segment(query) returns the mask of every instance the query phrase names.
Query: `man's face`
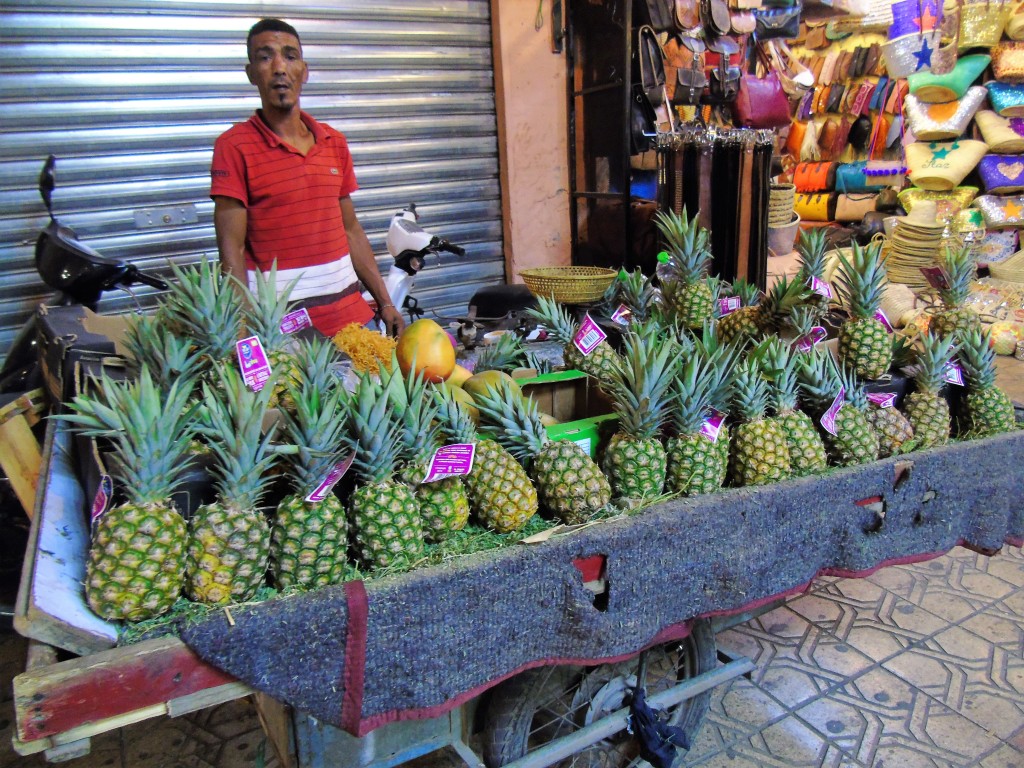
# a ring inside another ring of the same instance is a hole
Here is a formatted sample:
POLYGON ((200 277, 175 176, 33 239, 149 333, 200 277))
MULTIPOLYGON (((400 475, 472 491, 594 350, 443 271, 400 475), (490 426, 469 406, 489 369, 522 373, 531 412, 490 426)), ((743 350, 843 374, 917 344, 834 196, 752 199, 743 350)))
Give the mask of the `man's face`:
POLYGON ((308 67, 303 60, 299 40, 294 36, 285 32, 267 31, 254 36, 251 41, 249 63, 245 66, 249 81, 258 88, 264 109, 289 110, 298 106, 301 89, 308 78, 308 67))

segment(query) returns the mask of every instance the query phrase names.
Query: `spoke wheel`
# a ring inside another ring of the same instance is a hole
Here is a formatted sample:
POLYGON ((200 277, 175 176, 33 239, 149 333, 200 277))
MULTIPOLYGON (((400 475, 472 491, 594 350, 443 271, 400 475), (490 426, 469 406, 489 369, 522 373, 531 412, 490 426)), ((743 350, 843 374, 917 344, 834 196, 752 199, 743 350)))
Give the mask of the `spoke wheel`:
MULTIPOLYGON (((636 685, 637 658, 621 662, 587 667, 568 665, 543 667, 527 671, 497 686, 488 705, 483 736, 484 758, 488 768, 500 768, 553 740, 570 734, 627 705, 630 689, 636 685)), ((649 649, 645 684, 649 697, 716 666, 715 640, 706 621, 694 622, 691 634, 683 640, 649 649)), ((631 768, 641 762, 632 736, 623 730, 606 739, 595 743, 557 764, 560 768, 631 768)), ((683 728, 692 742, 706 714, 711 695, 709 691, 681 703, 671 710, 671 722, 683 728)))

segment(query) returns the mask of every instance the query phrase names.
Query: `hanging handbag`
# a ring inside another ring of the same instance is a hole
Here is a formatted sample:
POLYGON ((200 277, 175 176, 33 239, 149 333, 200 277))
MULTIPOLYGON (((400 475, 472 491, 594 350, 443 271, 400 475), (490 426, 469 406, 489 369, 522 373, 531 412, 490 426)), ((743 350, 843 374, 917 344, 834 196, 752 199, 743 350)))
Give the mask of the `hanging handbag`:
POLYGON ((978 173, 987 194, 1010 194, 1024 191, 1024 155, 993 155, 984 156, 978 164, 978 173))
POLYGON ((657 140, 657 117, 655 109, 645 94, 641 85, 637 83, 632 86, 632 93, 630 117, 630 155, 636 155, 654 148, 657 140))
POLYGON ((1024 83, 1024 42, 1002 42, 993 47, 991 52, 993 72, 997 81, 1009 83, 1024 83))
POLYGON ((762 45, 763 53, 772 68, 777 72, 785 92, 791 97, 803 97, 814 85, 814 77, 810 70, 794 55, 784 40, 769 40, 762 45))
POLYGON ((873 193, 847 194, 837 194, 834 221, 848 223, 861 222, 867 213, 876 209, 877 194, 873 193))
POLYGON ((777 74, 773 71, 762 78, 752 73, 744 73, 741 78, 738 91, 733 108, 733 112, 738 124, 750 128, 778 129, 790 124, 790 115, 789 102, 777 74))
POLYGON ((707 72, 708 82, 708 87, 702 98, 702 103, 717 104, 731 103, 735 100, 738 93, 742 72, 741 67, 733 63, 733 56, 739 53, 739 47, 737 43, 729 38, 723 37, 706 41, 708 53, 705 58, 706 65, 711 69, 707 72))
POLYGON ((866 165, 865 160, 851 163, 843 163, 836 169, 835 188, 840 193, 853 193, 876 192, 880 190, 885 186, 865 173, 866 165))
POLYGON ((987 152, 987 145, 980 141, 960 139, 952 142, 914 142, 905 147, 909 176, 912 183, 921 188, 938 191, 950 190, 959 185, 987 152))
POLYGON ((960 51, 976 48, 990 49, 999 42, 1011 10, 1009 4, 1003 0, 963 0, 960 10, 960 36, 959 47, 960 51))
POLYGON ((675 5, 674 0, 646 0, 645 4, 650 25, 659 30, 664 30, 672 28, 675 24, 675 5))
POLYGON ((699 0, 674 0, 674 9, 675 23, 680 30, 687 31, 697 28, 700 24, 699 0))
POLYGON ((761 8, 753 11, 755 22, 754 38, 758 41, 773 39, 793 39, 798 36, 800 28, 800 18, 802 10, 802 3, 798 3, 792 6, 783 8, 761 8))
POLYGON ((977 112, 974 119, 991 153, 1004 154, 1011 154, 1024 153, 1024 120, 1017 118, 1005 118, 990 110, 982 110, 977 112))
POLYGON ((732 34, 739 35, 746 35, 751 33, 755 30, 756 22, 754 15, 751 11, 738 11, 734 10, 730 12, 730 30, 732 34))
POLYGON ((699 105, 704 90, 708 83, 705 71, 705 49, 704 42, 696 37, 680 37, 682 58, 689 57, 689 65, 684 67, 678 67, 675 72, 674 92, 670 97, 674 105, 699 105))
POLYGON ((829 193, 803 194, 797 193, 794 200, 794 209, 802 221, 810 221, 825 222, 834 220, 835 206, 835 196, 829 193))
POLYGON ((719 37, 728 35, 731 25, 728 3, 724 0, 699 0, 700 17, 705 33, 709 35, 719 37))
POLYGON ((834 190, 837 162, 801 162, 796 165, 793 178, 793 183, 797 192, 802 193, 811 193, 829 191, 834 190))
POLYGON ((648 25, 643 25, 637 31, 637 44, 634 60, 634 82, 639 84, 648 100, 655 107, 659 106, 664 100, 666 83, 664 60, 662 49, 654 29, 648 25))
POLYGON ((938 141, 958 138, 965 133, 971 120, 986 98, 987 90, 980 86, 972 86, 960 100, 943 103, 923 103, 912 93, 908 95, 904 103, 904 116, 910 130, 916 139, 924 141, 938 141))
POLYGON ((786 150, 793 158, 799 158, 800 150, 806 134, 808 126, 807 122, 796 120, 791 123, 789 133, 788 131, 786 142, 786 150))
POLYGON ((1017 196, 1001 197, 993 195, 982 195, 975 199, 973 205, 982 212, 986 228, 991 229, 1024 228, 1024 196, 1017 196))

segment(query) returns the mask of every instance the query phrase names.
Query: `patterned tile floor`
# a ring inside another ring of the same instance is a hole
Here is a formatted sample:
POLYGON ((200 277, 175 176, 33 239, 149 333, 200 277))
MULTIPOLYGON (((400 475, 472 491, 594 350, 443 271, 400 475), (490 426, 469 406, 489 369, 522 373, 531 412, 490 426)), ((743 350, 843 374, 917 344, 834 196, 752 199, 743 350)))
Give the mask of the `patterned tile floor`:
MULTIPOLYGON (((820 578, 808 592, 747 623, 718 635, 719 646, 751 657, 757 665, 749 680, 741 677, 715 690, 710 714, 683 764, 697 768, 857 768, 1024 768, 1024 552, 1010 546, 991 559, 960 548, 929 562, 885 568, 864 579, 820 578)), ((93 740, 92 754, 64 763, 71 768, 276 768, 249 701, 239 701, 183 718, 148 721, 93 740)), ((18 758, 10 748, 12 710, 9 681, 24 663, 25 643, 14 635, 0 637, 0 674, 4 680, 0 716, 0 768, 33 768, 47 764, 40 756, 18 758)), ((451 768, 461 764, 443 752, 416 761, 417 768, 451 768)))

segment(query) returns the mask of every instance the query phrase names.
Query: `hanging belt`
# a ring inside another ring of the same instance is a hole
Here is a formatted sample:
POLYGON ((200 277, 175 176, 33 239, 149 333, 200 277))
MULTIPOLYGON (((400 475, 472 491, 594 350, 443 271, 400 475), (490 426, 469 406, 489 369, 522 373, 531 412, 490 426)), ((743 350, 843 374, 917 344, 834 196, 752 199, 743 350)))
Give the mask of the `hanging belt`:
POLYGON ((744 140, 741 158, 741 180, 738 192, 739 202, 738 234, 736 246, 736 278, 741 277, 749 280, 750 276, 749 267, 751 224, 753 202, 752 197, 753 191, 752 187, 754 156, 753 139, 744 140))

